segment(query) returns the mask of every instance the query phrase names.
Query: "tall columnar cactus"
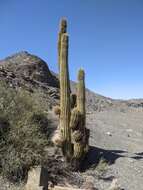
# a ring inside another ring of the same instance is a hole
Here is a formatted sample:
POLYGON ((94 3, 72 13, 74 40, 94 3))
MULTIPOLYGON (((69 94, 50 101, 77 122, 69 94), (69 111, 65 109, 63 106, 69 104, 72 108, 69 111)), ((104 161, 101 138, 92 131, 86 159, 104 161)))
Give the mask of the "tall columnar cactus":
POLYGON ((86 113, 85 108, 85 75, 84 70, 80 69, 78 73, 78 77, 77 90, 77 105, 78 109, 80 112, 82 116, 83 123, 82 124, 83 126, 82 127, 84 130, 85 126, 86 113))
POLYGON ((84 70, 80 69, 78 73, 78 77, 77 92, 77 105, 79 112, 80 110, 81 116, 81 130, 83 133, 83 138, 84 150, 84 154, 86 154, 88 152, 89 148, 89 142, 90 130, 86 128, 86 105, 85 107, 86 100, 86 96, 85 92, 86 94, 85 83, 85 75, 84 70))
POLYGON ((81 132, 76 134, 78 135, 75 136, 79 137, 79 134, 82 134, 82 138, 79 142, 75 142, 74 145, 74 157, 78 159, 82 159, 82 158, 84 155, 84 149, 86 145, 86 138, 85 121, 86 116, 85 105, 85 79, 84 79, 85 77, 84 70, 80 69, 78 73, 78 77, 77 90, 77 108, 80 113, 80 120, 78 132, 79 131, 81 132))
POLYGON ((60 60, 61 46, 61 42, 62 34, 63 34, 67 32, 67 22, 65 18, 62 18, 60 24, 60 28, 58 36, 58 57, 59 71, 60 69, 60 60))
POLYGON ((70 83, 69 79, 68 60, 68 36, 67 34, 63 34, 61 40, 61 44, 60 63, 60 111, 60 129, 64 140, 63 147, 63 155, 67 158, 65 159, 70 159, 71 157, 71 138, 70 119, 71 112, 70 97, 70 83))
POLYGON ((60 142, 60 147, 62 143, 62 150, 63 154, 67 161, 74 161, 75 165, 76 165, 75 169, 79 169, 78 167, 85 154, 88 150, 88 145, 89 131, 85 126, 86 121, 85 98, 85 83, 84 79, 85 77, 84 70, 80 69, 78 73, 77 94, 78 95, 72 94, 74 95, 71 94, 70 85, 69 75, 68 64, 68 36, 66 32, 67 24, 66 20, 62 19, 60 26, 60 29, 58 43, 58 59, 59 65, 60 93, 60 107, 56 107, 55 109, 55 113, 59 116, 60 120, 60 126, 59 124, 60 134, 56 135, 58 136, 58 138, 56 142, 60 142))

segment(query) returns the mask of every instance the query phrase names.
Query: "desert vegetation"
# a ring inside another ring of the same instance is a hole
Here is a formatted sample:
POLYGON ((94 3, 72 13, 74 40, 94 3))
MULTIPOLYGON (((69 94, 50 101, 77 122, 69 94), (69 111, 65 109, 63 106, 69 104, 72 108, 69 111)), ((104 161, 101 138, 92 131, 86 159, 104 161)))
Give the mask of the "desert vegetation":
POLYGON ((47 159, 45 149, 44 151, 45 146, 48 146, 49 142, 48 138, 50 134, 50 130, 47 129, 50 124, 47 116, 48 114, 44 112, 38 102, 34 99, 30 93, 22 89, 16 90, 12 88, 8 84, 4 82, 0 82, 0 171, 3 176, 15 182, 20 181, 25 178, 30 167, 34 165, 38 165, 42 162, 47 159))

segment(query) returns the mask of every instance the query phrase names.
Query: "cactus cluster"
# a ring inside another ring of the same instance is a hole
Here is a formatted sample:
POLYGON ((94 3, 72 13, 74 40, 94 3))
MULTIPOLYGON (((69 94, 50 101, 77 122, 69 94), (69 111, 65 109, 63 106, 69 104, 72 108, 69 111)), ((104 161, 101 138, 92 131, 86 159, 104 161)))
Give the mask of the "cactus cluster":
POLYGON ((67 23, 66 19, 62 19, 60 23, 60 29, 58 41, 58 55, 59 69, 60 91, 60 106, 55 108, 55 113, 60 116, 59 117, 60 122, 59 127, 60 134, 62 139, 62 147, 61 145, 62 151, 64 156, 68 162, 72 162, 72 160, 79 162, 81 162, 88 151, 88 147, 89 131, 86 127, 86 120, 85 99, 85 75, 84 70, 80 69, 78 73, 77 92, 77 94, 71 94, 70 85, 69 73, 68 62, 68 48, 69 38, 67 32, 67 23))

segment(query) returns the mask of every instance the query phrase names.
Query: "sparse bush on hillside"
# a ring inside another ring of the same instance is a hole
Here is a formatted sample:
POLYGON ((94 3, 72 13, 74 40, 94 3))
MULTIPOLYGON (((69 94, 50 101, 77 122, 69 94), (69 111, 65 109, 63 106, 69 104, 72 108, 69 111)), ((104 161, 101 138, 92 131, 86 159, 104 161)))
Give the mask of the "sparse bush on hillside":
POLYGON ((1 82, 0 85, 0 172, 6 177, 11 180, 18 181, 23 179, 26 175, 28 170, 31 166, 40 164, 45 159, 46 161, 46 156, 45 147, 48 146, 48 141, 49 133, 48 127, 50 126, 50 122, 47 117, 47 113, 44 113, 44 110, 41 110, 39 102, 32 98, 31 94, 21 89, 17 90, 10 88, 9 85, 1 82))

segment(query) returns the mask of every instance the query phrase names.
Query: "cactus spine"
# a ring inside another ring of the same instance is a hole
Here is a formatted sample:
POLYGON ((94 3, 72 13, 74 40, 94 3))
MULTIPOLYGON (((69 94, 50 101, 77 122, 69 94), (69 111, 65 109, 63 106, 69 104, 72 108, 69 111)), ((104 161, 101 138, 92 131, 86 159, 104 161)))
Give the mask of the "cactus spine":
POLYGON ((69 79, 68 62, 68 36, 67 34, 63 34, 61 39, 61 43, 60 62, 60 110, 61 108, 60 115, 60 129, 64 140, 63 147, 63 155, 67 158, 65 159, 70 159, 71 155, 71 140, 70 121, 71 110, 70 99, 70 83, 69 79))
POLYGON ((83 135, 81 131, 79 130, 75 130, 72 134, 73 143, 80 142, 82 139, 83 135))
POLYGON ((84 152, 83 145, 79 142, 78 142, 74 144, 74 155, 73 156, 76 160, 77 158, 78 163, 79 161, 83 156, 83 152, 84 154, 83 150, 84 152))

